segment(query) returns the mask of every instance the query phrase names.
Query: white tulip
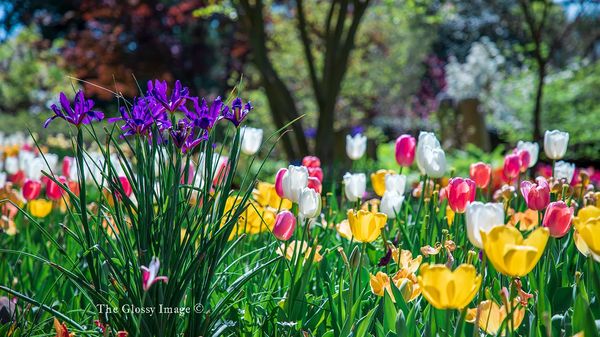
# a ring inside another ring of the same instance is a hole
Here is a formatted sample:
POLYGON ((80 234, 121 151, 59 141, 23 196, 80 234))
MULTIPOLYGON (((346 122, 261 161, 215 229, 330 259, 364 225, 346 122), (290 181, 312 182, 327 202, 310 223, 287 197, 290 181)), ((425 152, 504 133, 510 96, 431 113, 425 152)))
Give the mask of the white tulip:
POLYGON ((554 172, 554 177, 557 179, 566 179, 569 184, 570 184, 573 178, 575 171, 575 166, 574 164, 563 161, 559 161, 555 163, 554 172))
POLYGON ((539 144, 534 142, 530 142, 520 141, 517 144, 517 149, 522 150, 524 150, 528 152, 530 156, 530 162, 528 166, 530 168, 534 166, 537 163, 539 154, 539 144))
POLYGON ((483 248, 483 245, 481 235, 481 231, 487 233, 494 227, 498 225, 504 225, 504 211, 502 203, 484 203, 476 201, 469 204, 466 209, 466 225, 468 238, 475 247, 483 248))
POLYGON ((0 188, 3 188, 4 187, 6 183, 7 177, 6 173, 2 172, 0 172, 0 188))
POLYGON ((406 183, 406 177, 405 175, 395 174, 387 174, 385 177, 385 191, 388 192, 388 191, 397 193, 401 196, 404 195, 406 183))
POLYGON ((361 158, 364 154, 366 150, 367 144, 367 137, 360 134, 356 134, 355 136, 347 135, 346 138, 346 150, 348 157, 352 160, 357 160, 361 158))
POLYGON ((35 157, 29 162, 27 166, 24 167, 25 176, 30 179, 35 180, 40 180, 43 174, 42 175, 42 170, 44 170, 48 171, 47 165, 42 157, 35 157))
POLYGON ((296 166, 290 165, 287 171, 282 179, 282 186, 285 197, 295 202, 299 202, 301 191, 307 186, 308 182, 308 172, 306 167, 302 166, 296 166))
POLYGON ((298 211, 300 216, 305 219, 311 219, 316 217, 320 214, 321 210, 321 195, 317 192, 310 188, 305 187, 300 191, 300 195, 298 203, 298 211))
POLYGON ((249 155, 254 155, 259 149, 262 143, 263 134, 263 130, 261 129, 249 127, 243 127, 241 131, 241 139, 242 137, 241 146, 241 150, 244 154, 249 155))
POLYGON ((566 152, 569 139, 569 135, 567 132, 563 132, 556 130, 551 131, 546 131, 544 138, 544 150, 548 158, 555 160, 560 159, 564 156, 566 152))
POLYGON ((352 173, 346 173, 343 177, 344 186, 345 192, 346 197, 349 201, 354 202, 358 200, 361 200, 366 190, 366 177, 364 173, 350 174, 352 173))
POLYGON ((19 170, 19 162, 18 158, 14 156, 10 156, 5 159, 4 168, 5 171, 9 174, 14 174, 18 172, 19 170))
POLYGON ((425 174, 436 179, 442 177, 446 170, 446 161, 445 154, 436 136, 432 133, 422 131, 419 136, 416 151, 416 158, 417 164, 422 174, 425 174))
POLYGON ((380 211, 388 216, 388 218, 395 218, 397 213, 400 211, 402 204, 404 200, 404 196, 399 194, 393 190, 386 190, 381 200, 380 207, 380 211))
POLYGON ((19 169, 22 170, 26 170, 30 163, 35 157, 35 155, 33 152, 25 150, 21 150, 18 155, 19 165, 19 169))

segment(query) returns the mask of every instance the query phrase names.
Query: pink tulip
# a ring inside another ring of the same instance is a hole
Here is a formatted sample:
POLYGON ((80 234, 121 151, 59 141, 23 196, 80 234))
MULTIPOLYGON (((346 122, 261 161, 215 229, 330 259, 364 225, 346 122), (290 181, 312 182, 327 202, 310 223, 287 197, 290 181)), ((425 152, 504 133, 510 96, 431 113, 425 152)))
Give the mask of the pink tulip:
MULTIPOLYGON (((54 200, 60 200, 64 192, 64 189, 55 182, 53 180, 49 179, 47 182, 46 187, 46 195, 49 199, 54 200)), ((59 176, 56 180, 63 184, 67 184, 67 179, 63 176, 59 176)))
POLYGON ((529 167, 529 165, 531 161, 531 157, 529 152, 525 150, 521 150, 515 149, 514 153, 518 155, 521 162, 520 172, 522 173, 526 172, 529 167))
POLYGON ((567 206, 564 201, 557 201, 549 204, 546 210, 543 221, 543 226, 548 228, 552 237, 560 238, 564 236, 569 231, 574 211, 573 208, 567 206))
POLYGON ((302 166, 304 166, 308 168, 313 167, 320 167, 321 165, 320 159, 318 157, 314 156, 305 156, 302 161, 302 166))
POLYGON ((276 217, 275 223, 273 229, 273 234, 278 240, 285 241, 289 240, 293 234, 295 229, 296 223, 296 219, 294 215, 289 211, 285 210, 278 213, 276 217))
POLYGON ((142 273, 142 286, 144 291, 148 291, 151 286, 155 283, 161 281, 168 284, 168 277, 164 276, 157 276, 160 265, 159 258, 153 257, 148 267, 144 266, 141 267, 142 273))
POLYGON ((23 197, 27 200, 27 201, 35 199, 40 195, 41 189, 42 186, 40 181, 27 179, 24 184, 22 190, 23 197))
POLYGON ((397 162, 400 166, 407 167, 411 166, 415 158, 416 143, 416 139, 409 135, 405 134, 400 136, 396 139, 395 150, 395 157, 397 162))
POLYGON ((504 175, 507 179, 511 180, 515 178, 519 175, 521 167, 521 160, 518 154, 510 154, 505 157, 504 162, 503 171, 504 175))
POLYGON ((474 201, 475 197, 476 190, 476 186, 474 181, 470 179, 465 179, 458 177, 456 177, 449 180, 446 193, 447 193, 448 203, 452 210, 457 213, 464 213, 468 204, 474 201))
POLYGON ((319 167, 307 167, 307 172, 308 170, 309 177, 313 177, 317 179, 321 182, 322 182, 323 178, 323 172, 321 168, 319 167))
POLYGON ((124 176, 120 176, 119 179, 121 186, 127 197, 128 197, 131 195, 132 191, 132 187, 128 179, 124 176))
POLYGON ((62 174, 67 177, 70 176, 71 168, 74 164, 75 166, 75 158, 67 156, 66 155, 63 159, 62 168, 62 174))
POLYGON ((309 177, 307 187, 314 190, 316 192, 320 194, 322 191, 322 184, 320 180, 315 177, 309 177))
POLYGON ((283 177, 284 177, 288 170, 285 168, 281 168, 277 173, 275 179, 275 188, 276 192, 280 198, 284 198, 283 185, 282 186, 283 177))
POLYGON ((483 188, 487 187, 490 181, 491 175, 491 166, 482 162, 471 164, 469 172, 470 174, 470 178, 475 182, 476 186, 483 189, 483 188))
POLYGON ((529 181, 523 181, 521 184, 520 189, 529 209, 539 211, 544 209, 548 204, 550 200, 550 189, 549 185, 544 177, 540 176, 536 178, 536 184, 529 181))

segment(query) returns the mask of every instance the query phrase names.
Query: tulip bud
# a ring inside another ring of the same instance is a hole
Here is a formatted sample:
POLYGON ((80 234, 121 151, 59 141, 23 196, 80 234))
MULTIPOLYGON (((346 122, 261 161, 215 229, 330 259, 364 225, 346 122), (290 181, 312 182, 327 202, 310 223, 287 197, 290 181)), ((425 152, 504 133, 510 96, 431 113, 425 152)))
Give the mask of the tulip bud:
POLYGON ((447 193, 448 203, 452 210, 457 213, 464 213, 466 208, 469 203, 474 201, 475 198, 476 188, 474 181, 470 179, 465 179, 457 177, 450 179, 448 186, 447 193))
POLYGON ((475 182, 476 186, 483 189, 483 188, 487 187, 490 181, 491 175, 491 166, 482 162, 471 164, 469 172, 470 172, 470 178, 475 182))
POLYGON ((502 203, 492 203, 472 202, 466 207, 466 226, 468 239, 476 248, 483 248, 483 244, 481 236, 481 231, 486 233, 495 226, 504 224, 504 211, 502 203))
POLYGON ((300 193, 298 204, 298 211, 301 216, 306 219, 311 219, 316 217, 320 214, 321 210, 321 195, 315 191, 305 186, 300 193))
POLYGON ((307 186, 308 182, 308 172, 305 166, 296 166, 290 165, 287 170, 282 179, 282 188, 284 197, 289 199, 295 202, 299 202, 301 191, 307 186))
POLYGON ((278 213, 276 217, 275 222, 273 229, 273 234, 278 240, 285 241, 289 240, 293 234, 296 226, 296 217, 289 211, 285 210, 278 213))
POLYGON ((537 163, 539 154, 539 146, 537 143, 533 142, 529 142, 519 141, 517 144, 517 149, 527 151, 529 154, 529 162, 528 167, 531 168, 537 163))
POLYGON ((544 137, 544 150, 548 158, 555 160, 560 159, 564 156, 566 152, 569 139, 569 135, 567 132, 563 132, 556 130, 551 131, 546 131, 544 137))
POLYGON ((29 180, 26 180, 23 186, 22 191, 23 197, 28 201, 35 199, 40 195, 41 189, 41 182, 36 180, 32 180, 28 179, 29 180))
POLYGON ((507 179, 511 180, 515 178, 519 175, 521 167, 521 160, 519 156, 515 154, 510 154, 505 157, 504 162, 503 171, 504 175, 507 179))
POLYGON ((395 157, 397 162, 400 166, 407 167, 411 166, 415 158, 416 144, 416 139, 413 137, 405 134, 400 136, 396 139, 395 150, 395 157))
POLYGON ((244 154, 249 155, 254 155, 259 149, 262 143, 263 134, 263 130, 261 129, 244 126, 241 131, 241 149, 244 154))
POLYGON ((550 236, 559 238, 564 236, 569 231, 574 211, 571 207, 568 207, 566 203, 562 201, 557 201, 549 204, 546 210, 543 221, 543 227, 547 227, 550 232, 550 236))
POLYGON ((416 149, 416 158, 417 164, 422 174, 428 175, 434 178, 439 178, 443 176, 446 170, 446 159, 445 154, 439 142, 433 133, 425 132, 420 133, 416 149))
POLYGON ((352 173, 346 173, 343 178, 346 198, 350 201, 354 202, 362 198, 366 190, 366 177, 364 173, 350 174, 352 173))
POLYGON ((359 134, 353 136, 349 135, 346 136, 346 150, 348 157, 352 160, 357 160, 361 158, 364 154, 366 150, 367 140, 366 136, 359 134))
POLYGON ((320 159, 318 157, 314 156, 305 156, 302 160, 302 166, 304 166, 308 168, 313 168, 320 167, 321 165, 320 159))
POLYGON ((276 192, 280 198, 284 198, 283 183, 283 178, 286 173, 287 173, 287 169, 285 168, 280 168, 276 174, 275 181, 275 188, 276 192))
POLYGON ((573 178, 575 171, 575 165, 564 161, 559 161, 555 163, 554 172, 554 178, 559 180, 562 179, 566 179, 567 183, 569 183, 570 184, 573 178))
POLYGON ((355 246, 350 256, 350 265, 353 270, 357 269, 360 266, 361 254, 360 250, 358 246, 355 246))
POLYGON ((550 187, 546 179, 540 176, 536 178, 536 182, 535 184, 529 181, 522 181, 520 188, 521 192, 527 204, 528 208, 538 211, 543 210, 548 204, 550 200, 550 187))

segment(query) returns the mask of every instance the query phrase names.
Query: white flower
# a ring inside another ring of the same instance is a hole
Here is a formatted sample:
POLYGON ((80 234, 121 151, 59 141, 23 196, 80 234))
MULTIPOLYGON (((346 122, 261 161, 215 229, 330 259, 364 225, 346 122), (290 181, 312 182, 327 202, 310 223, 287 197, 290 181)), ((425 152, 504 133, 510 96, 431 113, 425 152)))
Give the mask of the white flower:
POLYGON ((380 211, 385 214, 390 218, 395 218, 397 213, 400 211, 402 204, 404 200, 404 196, 399 194, 393 190, 386 190, 381 200, 380 207, 380 211))
POLYGON ((307 187, 308 181, 308 172, 306 167, 302 166, 296 166, 290 165, 282 180, 282 186, 285 197, 295 202, 299 202, 300 195, 305 187, 307 187))
POLYGON ((417 164, 422 174, 426 174, 434 178, 438 178, 442 177, 446 170, 446 161, 445 154, 439 142, 433 133, 422 131, 419 136, 416 151, 416 158, 417 164))
POLYGON ((18 172, 19 170, 19 161, 17 157, 12 156, 5 158, 4 169, 8 174, 14 174, 18 172))
POLYGON ((406 181, 406 177, 405 175, 395 174, 387 174, 385 177, 385 191, 388 192, 394 192, 400 195, 401 196, 403 195, 405 191, 406 181))
POLYGON ((570 184, 573 178, 575 171, 575 165, 564 161, 559 161, 555 163, 554 172, 554 177, 557 179, 566 179, 569 184, 570 184))
POLYGON ((502 203, 484 203, 476 201, 469 204, 466 209, 466 220, 467 234, 468 238, 475 247, 483 248, 483 245, 481 235, 481 231, 486 232, 487 233, 492 227, 504 224, 504 211, 502 203))
POLYGON ((346 150, 348 157, 352 160, 357 160, 361 158, 365 153, 367 144, 367 137, 360 134, 356 134, 355 136, 347 135, 346 138, 346 150))
POLYGON ((320 214, 321 210, 321 195, 317 192, 310 188, 306 187, 301 189, 298 205, 298 211, 300 216, 305 219, 311 219, 316 217, 320 214))
POLYGON ((528 152, 530 156, 530 162, 528 166, 530 168, 534 166, 537 163, 539 154, 539 144, 534 142, 530 142, 520 141, 517 144, 517 149, 522 150, 524 150, 528 152))
POLYGON ((244 154, 249 155, 254 155, 259 149, 262 143, 263 133, 263 129, 254 128, 244 126, 241 131, 241 139, 242 137, 241 145, 241 149, 244 154))
POLYGON ((544 138, 544 150, 548 158, 555 160, 560 159, 564 156, 566 152, 569 139, 569 135, 567 132, 563 132, 556 130, 551 131, 546 131, 544 138))
POLYGON ((0 188, 3 188, 4 187, 6 183, 7 177, 6 173, 2 172, 0 172, 0 188))
POLYGON ((362 198, 366 190, 366 177, 364 173, 350 174, 352 173, 346 173, 343 177, 344 186, 345 192, 346 197, 349 201, 354 202, 362 198))
POLYGON ((36 157, 32 159, 31 160, 25 168, 24 166, 24 171, 27 178, 34 180, 40 180, 43 174, 42 175, 42 170, 48 170, 48 169, 44 160, 44 158, 40 157, 36 157))

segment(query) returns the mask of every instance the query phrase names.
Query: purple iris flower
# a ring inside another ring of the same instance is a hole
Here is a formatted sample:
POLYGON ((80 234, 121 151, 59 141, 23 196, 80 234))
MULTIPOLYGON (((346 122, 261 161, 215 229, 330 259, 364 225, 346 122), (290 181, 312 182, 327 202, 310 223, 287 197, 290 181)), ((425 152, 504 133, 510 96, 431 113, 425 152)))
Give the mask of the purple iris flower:
POLYGON ((190 98, 193 102, 193 110, 187 109, 188 108, 183 109, 187 118, 190 120, 194 127, 199 128, 204 130, 208 130, 212 129, 215 123, 221 118, 221 114, 223 110, 224 105, 221 99, 221 97, 217 97, 209 107, 208 104, 203 97, 200 105, 198 99, 199 98, 190 98))
POLYGON ((120 108, 121 117, 109 118, 107 121, 111 123, 119 121, 123 121, 125 123, 121 126, 121 130, 124 131, 123 136, 129 136, 137 134, 147 136, 153 125, 157 125, 159 131, 163 131, 171 126, 168 116, 160 104, 152 97, 148 96, 149 97, 137 97, 133 106, 130 110, 124 107, 120 108))
POLYGON ((50 122, 57 118, 61 118, 74 125, 79 126, 82 124, 88 124, 94 121, 101 121, 104 117, 104 113, 96 110, 92 110, 94 104, 93 100, 85 98, 82 90, 78 90, 73 101, 73 107, 67 96, 62 92, 60 93, 59 100, 61 107, 59 108, 56 104, 52 104, 51 108, 55 114, 55 115, 47 119, 44 124, 44 129, 48 126, 50 122))
POLYGON ((148 81, 147 85, 148 91, 148 95, 153 97, 168 111, 172 113, 176 111, 181 108, 189 97, 189 89, 182 86, 180 81, 178 79, 175 83, 175 85, 171 93, 170 97, 167 97, 167 91, 168 87, 166 81, 160 81, 156 79, 154 82, 148 81))
POLYGON ((192 126, 188 121, 182 119, 177 123, 176 127, 172 127, 169 131, 170 136, 173 143, 177 148, 181 149, 184 154, 193 149, 203 141, 208 140, 208 133, 206 130, 200 129, 196 132, 192 126))
POLYGON ((226 106, 223 110, 222 114, 223 118, 229 120, 237 127, 241 124, 241 122, 245 119, 247 115, 253 108, 250 102, 246 102, 245 106, 240 98, 234 99, 230 108, 226 106))
POLYGON ((358 125, 351 128, 350 133, 353 137, 357 135, 358 134, 363 134, 365 130, 366 129, 362 126, 358 125))

